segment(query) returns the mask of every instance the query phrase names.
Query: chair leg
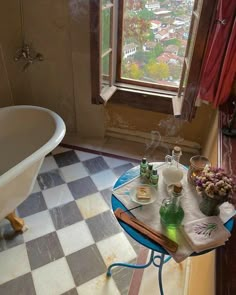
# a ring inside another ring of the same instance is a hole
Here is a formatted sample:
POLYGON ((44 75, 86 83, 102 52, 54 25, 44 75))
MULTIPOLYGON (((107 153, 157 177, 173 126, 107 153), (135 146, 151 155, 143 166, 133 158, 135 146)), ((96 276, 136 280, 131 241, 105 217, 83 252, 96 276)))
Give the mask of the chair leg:
POLYGON ((11 225, 16 232, 23 232, 28 228, 25 225, 25 223, 23 219, 18 217, 18 215, 17 217, 14 210, 13 212, 9 214, 5 217, 11 224, 11 225))

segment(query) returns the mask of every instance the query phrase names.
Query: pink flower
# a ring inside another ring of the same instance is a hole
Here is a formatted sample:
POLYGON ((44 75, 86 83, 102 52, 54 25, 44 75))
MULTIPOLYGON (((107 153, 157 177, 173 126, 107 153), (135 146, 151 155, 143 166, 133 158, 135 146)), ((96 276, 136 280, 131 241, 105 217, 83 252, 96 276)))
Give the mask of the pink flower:
POLYGON ((200 175, 196 176, 194 180, 197 192, 199 193, 203 193, 203 192, 210 197, 218 199, 222 197, 230 197, 235 190, 236 192, 236 186, 233 181, 233 179, 226 174, 222 168, 218 168, 214 167, 206 166, 200 175))

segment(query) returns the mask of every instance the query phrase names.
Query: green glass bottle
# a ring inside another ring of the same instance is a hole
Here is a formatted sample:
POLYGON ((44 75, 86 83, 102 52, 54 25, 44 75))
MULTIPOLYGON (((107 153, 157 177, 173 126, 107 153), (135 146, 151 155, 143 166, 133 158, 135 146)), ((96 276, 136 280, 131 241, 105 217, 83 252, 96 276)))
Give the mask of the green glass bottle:
POLYGON ((148 162, 146 158, 143 158, 140 164, 140 176, 142 180, 143 181, 145 182, 147 180, 146 175, 148 167, 148 162))
POLYGON ((150 164, 149 162, 148 167, 146 173, 147 180, 148 178, 149 180, 152 174, 153 164, 150 164))
POLYGON ((158 184, 159 176, 157 171, 158 170, 154 168, 152 171, 149 181, 150 184, 156 188, 157 188, 158 184))
POLYGON ((165 198, 162 203, 162 205, 159 212, 160 214, 161 222, 165 227, 170 228, 176 228, 180 226, 182 221, 184 217, 184 211, 181 205, 182 188, 182 184, 175 184, 173 187, 173 191, 171 196, 169 198, 165 198))

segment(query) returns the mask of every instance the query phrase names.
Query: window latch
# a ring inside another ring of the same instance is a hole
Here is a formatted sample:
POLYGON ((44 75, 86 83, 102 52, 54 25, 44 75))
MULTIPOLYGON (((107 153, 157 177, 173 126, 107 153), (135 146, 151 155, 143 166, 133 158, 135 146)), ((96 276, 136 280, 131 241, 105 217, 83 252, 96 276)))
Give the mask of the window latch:
POLYGON ((217 19, 216 21, 218 24, 225 25, 227 24, 227 20, 225 19, 217 19))

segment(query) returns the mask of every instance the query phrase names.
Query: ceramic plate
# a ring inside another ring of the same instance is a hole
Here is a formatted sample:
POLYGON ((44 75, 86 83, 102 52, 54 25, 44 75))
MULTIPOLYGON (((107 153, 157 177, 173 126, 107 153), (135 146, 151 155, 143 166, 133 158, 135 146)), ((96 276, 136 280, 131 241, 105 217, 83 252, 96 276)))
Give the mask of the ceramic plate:
POLYGON ((156 199, 157 195, 157 191, 156 190, 153 186, 145 184, 141 185, 140 185, 131 189, 130 190, 130 194, 131 200, 138 204, 145 205, 153 203, 156 199), (137 196, 137 195, 141 188, 147 189, 150 196, 150 198, 146 200, 144 199, 139 199, 137 196))

